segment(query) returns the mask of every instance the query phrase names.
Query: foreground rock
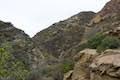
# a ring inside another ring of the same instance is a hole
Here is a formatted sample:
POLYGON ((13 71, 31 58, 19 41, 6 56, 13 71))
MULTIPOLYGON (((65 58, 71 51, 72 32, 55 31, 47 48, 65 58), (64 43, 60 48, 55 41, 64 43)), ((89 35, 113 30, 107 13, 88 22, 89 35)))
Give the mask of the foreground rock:
POLYGON ((74 68, 73 72, 68 72, 69 76, 67 75, 65 75, 65 79, 63 80, 88 80, 90 76, 88 75, 90 75, 89 70, 90 72, 89 65, 90 65, 92 61, 98 53, 97 54, 96 50, 92 49, 86 49, 84 50, 79 52, 74 58, 75 62, 76 62, 74 68))
POLYGON ((120 80, 120 50, 106 50, 103 54, 95 58, 95 59, 91 65, 90 64, 91 70, 91 76, 90 80, 120 80))
POLYGON ((75 61, 77 61, 74 68, 72 78, 72 80, 88 80, 89 78, 89 74, 90 76, 89 71, 89 63, 90 65, 92 61, 98 53, 97 54, 96 50, 92 49, 86 49, 84 50, 79 53, 74 57, 75 61), (78 58, 78 62, 77 60, 78 58))
POLYGON ((73 70, 72 70, 68 72, 64 75, 64 79, 62 80, 71 80, 72 78, 73 70))
POLYGON ((76 62, 73 70, 69 72, 64 75, 64 80, 120 80, 120 52, 119 48, 118 50, 113 50, 109 49, 100 54, 97 53, 96 50, 89 49, 85 49, 75 56, 75 60, 76 62))

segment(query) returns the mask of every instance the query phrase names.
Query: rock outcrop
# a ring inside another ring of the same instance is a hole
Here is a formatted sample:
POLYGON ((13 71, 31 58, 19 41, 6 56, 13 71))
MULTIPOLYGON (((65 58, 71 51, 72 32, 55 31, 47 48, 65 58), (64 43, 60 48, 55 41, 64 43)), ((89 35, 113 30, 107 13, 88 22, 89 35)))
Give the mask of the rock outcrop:
POLYGON ((99 56, 95 58, 92 64, 90 65, 91 69, 91 75, 90 73, 91 77, 90 80, 120 80, 120 50, 107 50, 99 56))
POLYGON ((120 27, 117 27, 110 30, 111 31, 106 31, 104 34, 106 35, 118 37, 120 40, 120 27))
POLYGON ((69 75, 65 75, 65 79, 63 80, 89 80, 90 76, 90 71, 89 66, 92 62, 92 60, 99 54, 95 51, 97 50, 91 49, 86 49, 82 51, 81 51, 74 57, 75 63, 74 70, 71 72, 66 73, 70 75, 68 76, 69 75))
POLYGON ((72 78, 73 70, 70 71, 65 74, 64 75, 64 79, 62 80, 72 80, 72 78))
POLYGON ((107 50, 102 53, 97 53, 96 50, 88 49, 86 49, 82 51, 75 56, 75 61, 78 61, 75 64, 74 68, 73 70, 69 72, 64 75, 64 80, 120 80, 120 50, 118 49, 114 50, 110 49, 107 50))

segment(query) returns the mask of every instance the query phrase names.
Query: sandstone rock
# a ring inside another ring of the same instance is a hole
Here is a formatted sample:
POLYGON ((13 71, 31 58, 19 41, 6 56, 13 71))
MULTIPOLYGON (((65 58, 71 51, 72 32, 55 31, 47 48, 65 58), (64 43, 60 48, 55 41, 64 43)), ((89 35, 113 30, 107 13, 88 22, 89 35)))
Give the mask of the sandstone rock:
POLYGON ((92 64, 90 65, 91 69, 91 79, 89 80, 120 80, 120 50, 107 50, 99 56, 95 58, 92 64))
POLYGON ((94 55, 98 54, 95 49, 85 49, 81 51, 76 55, 74 57, 74 61, 76 62, 80 61, 82 63, 86 62, 86 60, 90 60, 90 58, 94 55), (84 60, 81 60, 82 59, 84 60))
POLYGON ((97 53, 96 50, 90 49, 86 49, 80 52, 74 57, 75 59, 74 58, 75 62, 76 62, 73 70, 69 72, 64 75, 64 80, 120 80, 120 50, 115 50, 109 49, 100 54, 97 53))
POLYGON ((89 78, 89 74, 90 76, 89 71, 90 71, 89 68, 89 63, 90 65, 92 61, 98 53, 97 54, 96 50, 92 49, 86 49, 82 51, 81 51, 74 57, 75 63, 75 65, 73 71, 68 72, 65 76, 64 79, 67 80, 88 80, 89 78))
POLYGON ((104 34, 106 35, 118 37, 120 40, 120 27, 116 27, 110 30, 111 31, 106 31, 104 34))
POLYGON ((82 51, 81 51, 73 58, 75 58, 75 62, 77 59, 77 62, 75 64, 74 70, 73 71, 72 80, 88 80, 89 78, 89 65, 98 53, 97 54, 96 50, 92 49, 86 49, 82 51))
POLYGON ((62 80, 72 80, 71 77, 72 79, 73 70, 69 71, 68 73, 64 74, 64 79, 62 80))

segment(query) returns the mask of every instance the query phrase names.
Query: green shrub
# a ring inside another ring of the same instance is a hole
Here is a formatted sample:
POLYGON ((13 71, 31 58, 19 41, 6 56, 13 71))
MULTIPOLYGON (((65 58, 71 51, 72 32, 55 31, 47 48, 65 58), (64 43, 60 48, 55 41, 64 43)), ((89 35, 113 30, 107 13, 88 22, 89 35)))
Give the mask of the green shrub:
POLYGON ((62 64, 62 69, 63 73, 65 73, 73 69, 74 64, 72 60, 64 60, 62 64))
POLYGON ((120 40, 116 37, 110 36, 106 36, 102 41, 100 45, 97 47, 97 51, 100 52, 101 52, 107 49, 114 49, 119 47, 120 45, 120 40))
POLYGON ((101 33, 97 33, 95 36, 91 37, 88 41, 88 46, 91 48, 95 49, 99 46, 97 45, 100 45, 105 36, 106 35, 104 35, 101 33))
POLYGON ((101 53, 102 52, 106 50, 107 48, 101 45, 97 47, 97 52, 101 53))
POLYGON ((36 79, 42 80, 43 74, 42 76, 39 70, 32 70, 27 78, 27 80, 38 80, 36 79))
POLYGON ((118 47, 120 44, 120 40, 116 37, 110 36, 106 36, 108 37, 105 37, 102 41, 101 45, 107 48, 113 49, 118 48, 118 47))
POLYGON ((119 38, 112 36, 105 36, 105 35, 101 33, 97 33, 96 35, 89 39, 87 43, 88 43, 89 48, 97 49, 98 52, 101 52, 107 49, 114 49, 119 47, 120 46, 120 42, 119 38))
MULTIPOLYGON (((52 64, 52 65, 45 65, 43 67, 39 67, 40 68, 34 69, 30 73, 27 80, 44 80, 44 78, 53 78, 52 80, 62 80, 63 79, 63 72, 61 70, 62 67, 61 67, 61 63, 54 64, 54 65, 52 64)), ((49 79, 48 80, 49 80, 49 79)), ((51 80, 51 79, 50 80, 51 80)))

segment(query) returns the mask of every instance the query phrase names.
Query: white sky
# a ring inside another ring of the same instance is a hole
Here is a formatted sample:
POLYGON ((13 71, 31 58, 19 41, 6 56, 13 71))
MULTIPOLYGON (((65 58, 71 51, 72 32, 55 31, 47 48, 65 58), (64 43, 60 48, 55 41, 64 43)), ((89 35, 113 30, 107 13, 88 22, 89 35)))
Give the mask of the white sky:
POLYGON ((15 25, 15 27, 19 28, 23 30, 28 34, 31 36, 35 35, 35 34, 41 30, 45 29, 46 28, 52 24, 61 20, 63 20, 82 11, 92 11, 97 12, 102 9, 106 2, 111 1, 109 0, 0 0, 0 20, 4 21, 11 22, 15 25))

